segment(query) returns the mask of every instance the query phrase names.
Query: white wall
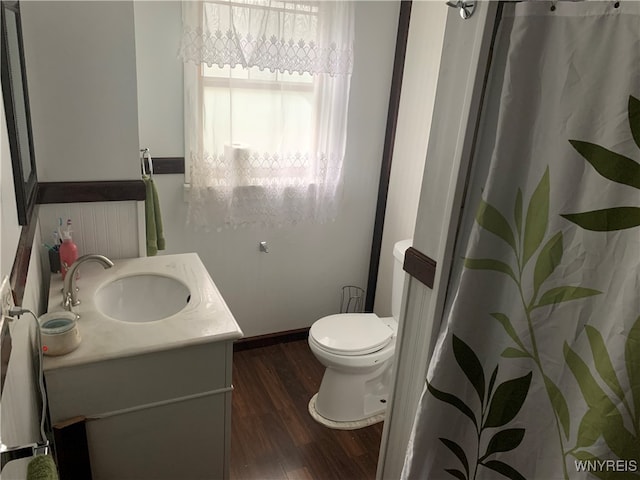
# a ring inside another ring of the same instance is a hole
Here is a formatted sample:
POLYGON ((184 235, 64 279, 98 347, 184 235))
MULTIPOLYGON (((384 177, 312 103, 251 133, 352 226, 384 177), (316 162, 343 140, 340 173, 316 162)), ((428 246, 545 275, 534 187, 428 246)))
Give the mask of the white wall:
POLYGON ((143 1, 134 3, 138 98, 140 146, 152 148, 151 154, 168 157, 184 155, 183 92, 183 81, 182 62, 178 57, 178 49, 181 32, 181 1, 143 1))
POLYGON ((393 269, 393 246, 397 241, 413 237, 428 143, 443 41, 447 10, 445 2, 425 2, 419 1, 412 4, 403 79, 386 210, 374 307, 374 312, 381 316, 391 316, 391 296, 393 269))
POLYGON ((137 178, 139 173, 135 50, 132 1, 97 1, 83 2, 31 1, 21 3, 23 34, 29 86, 31 114, 39 181, 121 180, 137 178))
MULTIPOLYGON (((378 181, 385 129, 399 7, 398 2, 364 2, 356 2, 355 63, 351 86, 347 146, 345 162, 345 193, 340 214, 335 222, 324 225, 302 225, 280 229, 246 228, 209 233, 196 231, 185 225, 186 205, 183 200, 183 175, 155 175, 160 194, 167 242, 167 253, 194 251, 199 254, 245 333, 250 336, 305 327, 321 316, 339 311, 340 287, 349 284, 366 286, 378 181), (258 253, 259 241, 268 241, 270 254, 258 253)), ((182 66, 176 59, 180 38, 180 5, 174 2, 135 2, 139 113, 141 144, 150 147, 154 156, 183 156, 182 105, 182 66)))
POLYGON ((0 129, 1 140, 0 161, 0 180, 1 184, 0 193, 0 242, 1 247, 0 258, 0 277, 10 274, 14 259, 19 238, 21 232, 21 228, 18 223, 16 202, 11 160, 7 129, 4 113, 4 103, 0 107, 2 114, 0 129))

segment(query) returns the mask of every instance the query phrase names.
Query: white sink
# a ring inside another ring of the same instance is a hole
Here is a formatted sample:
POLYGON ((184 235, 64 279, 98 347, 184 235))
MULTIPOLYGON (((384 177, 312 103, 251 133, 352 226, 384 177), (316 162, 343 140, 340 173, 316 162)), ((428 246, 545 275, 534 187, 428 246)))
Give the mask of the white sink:
POLYGON ((190 299, 190 290, 184 283, 172 277, 155 274, 139 274, 122 277, 112 281, 96 291, 94 298, 96 308, 100 313, 117 320, 136 323, 151 322, 164 319, 177 313, 186 307, 190 299))
MULTIPOLYGON (((176 349, 213 342, 232 340, 242 337, 242 332, 213 281, 196 253, 187 253, 115 260, 113 267, 105 270, 99 263, 91 262, 82 265, 76 284, 79 289, 77 296, 81 303, 73 308, 73 312, 79 315, 78 326, 83 340, 77 350, 66 355, 45 358, 45 371, 54 370, 92 363, 176 349)), ((52 276, 49 294, 48 312, 62 310, 61 293, 63 282, 59 276, 52 276)))

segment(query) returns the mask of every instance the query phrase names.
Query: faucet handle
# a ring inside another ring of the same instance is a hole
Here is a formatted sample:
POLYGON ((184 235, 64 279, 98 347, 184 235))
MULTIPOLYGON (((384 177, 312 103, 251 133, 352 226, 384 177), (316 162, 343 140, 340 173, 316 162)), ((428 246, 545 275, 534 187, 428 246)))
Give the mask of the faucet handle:
POLYGON ((65 310, 70 312, 74 314, 77 321, 80 317, 80 315, 72 310, 72 306, 80 303, 78 300, 77 303, 73 303, 72 295, 69 291, 64 297, 63 300, 62 305, 65 310))
MULTIPOLYGON (((62 305, 66 310, 71 311, 71 307, 76 306, 77 306, 81 303, 79 299, 74 300, 74 296, 71 291, 67 292, 63 292, 63 298, 62 305)), ((74 289, 76 292, 80 289, 76 288, 74 289)))
POLYGON ((63 292, 63 298, 62 305, 66 311, 71 311, 72 303, 72 297, 71 292, 63 292))

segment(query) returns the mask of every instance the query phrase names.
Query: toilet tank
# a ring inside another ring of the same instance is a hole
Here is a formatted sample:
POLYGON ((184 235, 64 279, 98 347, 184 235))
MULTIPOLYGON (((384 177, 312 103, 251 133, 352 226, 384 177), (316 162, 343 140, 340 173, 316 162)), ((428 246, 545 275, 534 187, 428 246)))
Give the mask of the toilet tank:
POLYGON ((393 249, 394 261, 392 287, 392 316, 397 320, 399 320, 404 284, 404 272, 403 267, 405 252, 412 244, 412 239, 408 239, 396 242, 393 249))

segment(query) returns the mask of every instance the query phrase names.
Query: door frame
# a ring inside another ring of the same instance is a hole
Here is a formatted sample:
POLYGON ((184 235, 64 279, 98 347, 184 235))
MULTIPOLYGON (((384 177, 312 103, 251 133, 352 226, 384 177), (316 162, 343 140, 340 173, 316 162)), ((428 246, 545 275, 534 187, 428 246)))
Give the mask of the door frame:
POLYGON ((410 275, 406 274, 394 362, 394 369, 389 402, 384 425, 377 471, 377 479, 393 479, 400 478, 410 436, 420 397, 424 389, 428 366, 440 328, 451 269, 455 242, 462 211, 467 181, 473 154, 496 29, 501 12, 500 1, 476 1, 476 10, 471 18, 463 20, 456 8, 448 11, 432 122, 411 255, 405 255, 405 269, 410 275), (429 268, 419 268, 421 259, 429 268), (426 276, 421 276, 420 271, 430 270, 426 276))

